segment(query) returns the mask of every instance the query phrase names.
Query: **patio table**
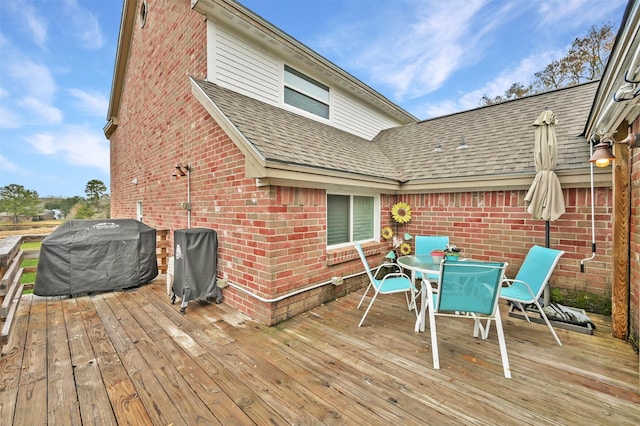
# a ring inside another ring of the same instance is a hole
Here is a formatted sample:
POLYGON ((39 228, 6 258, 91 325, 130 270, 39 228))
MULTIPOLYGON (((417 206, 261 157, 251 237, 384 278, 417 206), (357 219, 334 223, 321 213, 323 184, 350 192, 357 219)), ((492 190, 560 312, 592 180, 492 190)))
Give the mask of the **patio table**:
MULTIPOLYGON (((399 257, 397 260, 398 265, 406 269, 411 271, 411 279, 414 284, 416 283, 416 273, 420 272, 425 276, 429 274, 434 274, 439 275, 440 271, 440 264, 433 262, 433 257, 430 255, 408 255, 399 257)), ((429 280, 422 279, 420 293, 421 294, 420 309, 415 326, 415 332, 425 332, 425 324, 426 310, 428 303, 426 299, 427 295, 427 291, 425 291, 424 285, 430 285, 429 280)))

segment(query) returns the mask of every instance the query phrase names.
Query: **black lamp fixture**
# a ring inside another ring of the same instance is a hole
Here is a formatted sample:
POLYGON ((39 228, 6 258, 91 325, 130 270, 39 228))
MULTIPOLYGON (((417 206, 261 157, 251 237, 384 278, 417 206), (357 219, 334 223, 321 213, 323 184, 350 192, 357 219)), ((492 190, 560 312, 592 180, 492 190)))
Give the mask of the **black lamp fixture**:
POLYGON ((600 142, 593 146, 594 150, 589 160, 590 162, 595 164, 598 167, 605 167, 609 166, 610 162, 615 160, 617 158, 611 153, 611 148, 615 142, 616 143, 626 144, 630 148, 640 147, 640 134, 632 133, 623 140, 621 141, 616 141, 609 137, 600 138, 600 136, 596 135, 591 139, 595 142, 600 142))

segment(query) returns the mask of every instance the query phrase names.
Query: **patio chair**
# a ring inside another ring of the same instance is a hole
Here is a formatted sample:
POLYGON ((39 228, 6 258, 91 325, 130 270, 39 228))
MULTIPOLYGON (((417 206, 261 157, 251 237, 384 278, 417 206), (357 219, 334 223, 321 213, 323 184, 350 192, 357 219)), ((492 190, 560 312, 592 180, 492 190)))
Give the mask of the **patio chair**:
POLYGON ((376 278, 380 269, 389 265, 387 264, 382 264, 373 270, 370 268, 360 244, 356 241, 355 247, 360 257, 369 279, 369 284, 357 307, 359 309, 370 289, 374 291, 368 306, 358 326, 361 327, 375 300, 379 294, 391 294, 404 292, 407 303, 408 310, 416 309, 416 316, 417 312, 415 301, 416 289, 409 276, 400 271, 388 273, 382 278, 376 278))
POLYGON ((505 278, 505 282, 509 286, 502 288, 500 295, 501 298, 511 302, 510 312, 513 310, 514 306, 518 307, 522 312, 527 321, 530 322, 525 305, 534 304, 550 330, 558 344, 562 346, 561 342, 543 309, 539 301, 553 271, 564 251, 534 245, 529 251, 514 280, 505 278))
POLYGON ((470 319, 474 321, 473 337, 481 337, 484 341, 488 336, 488 328, 491 321, 495 321, 504 373, 505 378, 511 378, 511 374, 498 302, 506 263, 498 262, 484 262, 474 261, 456 262, 446 261, 441 264, 437 293, 430 286, 426 286, 428 298, 430 305, 428 311, 431 337, 434 369, 440 369, 436 324, 436 316, 470 319), (486 320, 486 325, 481 324, 486 320))
MULTIPOLYGON (((420 235, 415 237, 415 255, 430 255, 433 250, 444 250, 449 243, 449 236, 424 236, 420 235)), ((439 277, 437 274, 430 274, 426 276, 423 274, 421 275, 424 282, 426 280, 436 282, 439 277)))

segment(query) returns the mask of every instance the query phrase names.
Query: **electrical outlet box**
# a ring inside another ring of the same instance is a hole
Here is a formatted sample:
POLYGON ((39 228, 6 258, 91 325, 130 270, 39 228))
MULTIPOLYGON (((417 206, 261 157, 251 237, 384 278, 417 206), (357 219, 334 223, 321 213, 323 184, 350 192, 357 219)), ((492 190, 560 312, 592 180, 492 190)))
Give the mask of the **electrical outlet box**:
POLYGON ((191 203, 187 202, 182 202, 181 204, 181 208, 184 210, 191 210, 191 203))
POLYGON ((334 276, 331 280, 332 284, 337 286, 338 285, 342 285, 343 283, 343 278, 341 277, 334 276))
POLYGON ((226 288, 228 285, 228 280, 224 278, 218 278, 216 284, 217 282, 217 287, 221 289, 224 288, 226 288))

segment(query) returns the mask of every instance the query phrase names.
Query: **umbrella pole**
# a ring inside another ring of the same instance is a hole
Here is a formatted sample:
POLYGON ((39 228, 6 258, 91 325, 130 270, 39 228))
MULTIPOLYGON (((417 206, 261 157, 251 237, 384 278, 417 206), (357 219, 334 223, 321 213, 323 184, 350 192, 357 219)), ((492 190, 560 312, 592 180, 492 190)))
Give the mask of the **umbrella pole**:
MULTIPOLYGON (((543 292, 543 306, 549 306, 550 302, 551 294, 550 286, 548 283, 543 292)), ((547 219, 547 221, 545 221, 545 247, 548 248, 550 247, 550 223, 547 219)))

